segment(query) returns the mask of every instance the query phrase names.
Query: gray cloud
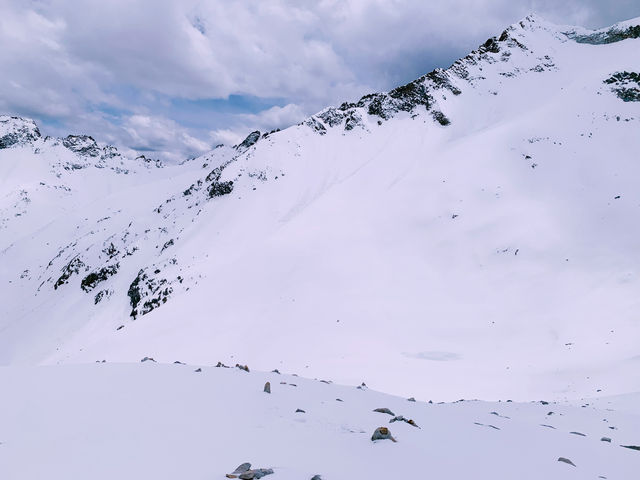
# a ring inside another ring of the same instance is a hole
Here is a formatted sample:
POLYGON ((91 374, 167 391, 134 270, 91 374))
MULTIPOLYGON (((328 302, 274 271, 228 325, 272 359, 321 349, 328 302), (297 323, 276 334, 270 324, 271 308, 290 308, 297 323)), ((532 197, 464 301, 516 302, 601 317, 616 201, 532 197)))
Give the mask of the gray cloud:
POLYGON ((402 0, 214 0, 120 0, 98 1, 40 0, 36 1, 0 0, 0 62, 4 69, 0 81, 0 110, 47 120, 53 133, 80 129, 120 146, 155 151, 158 155, 173 158, 199 153, 218 140, 228 141, 245 133, 242 129, 283 127, 327 105, 351 99, 371 91, 386 90, 439 66, 446 66, 486 39, 533 11, 557 23, 599 27, 640 15, 638 0, 601 1, 499 0, 454 0, 429 2, 402 0), (225 98, 231 95, 281 99, 261 112, 250 106, 244 111, 214 112, 199 127, 179 123, 170 117, 187 118, 189 111, 176 111, 175 99, 196 101, 225 98))

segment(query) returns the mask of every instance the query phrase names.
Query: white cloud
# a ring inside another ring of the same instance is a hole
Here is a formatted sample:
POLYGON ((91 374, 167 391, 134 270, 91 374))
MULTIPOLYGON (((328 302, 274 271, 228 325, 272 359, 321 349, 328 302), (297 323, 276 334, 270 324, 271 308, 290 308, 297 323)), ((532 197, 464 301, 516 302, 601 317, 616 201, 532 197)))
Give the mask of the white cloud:
POLYGON ((307 117, 307 113, 298 104, 288 104, 283 107, 275 106, 269 109, 260 112, 256 114, 242 114, 237 116, 243 120, 249 125, 254 126, 249 128, 265 129, 272 128, 282 128, 299 122, 307 117))
MULTIPOLYGON (((215 144, 234 145, 238 144, 242 141, 243 137, 241 132, 228 129, 220 129, 210 132, 210 137, 215 144)), ((245 133, 250 130, 243 130, 245 133)))
POLYGON ((182 127, 172 120, 161 117, 135 114, 127 118, 121 128, 129 135, 131 149, 145 151, 153 151, 155 155, 172 160, 180 160, 185 152, 189 156, 200 154, 211 149, 211 145, 192 136, 182 127))
POLYGON ((300 122, 309 115, 303 108, 296 104, 288 104, 282 107, 275 106, 254 114, 240 114, 230 117, 230 122, 234 124, 233 128, 218 129, 210 132, 210 138, 217 144, 234 145, 240 143, 246 136, 250 132, 257 130, 263 132, 279 128, 281 129, 300 122))

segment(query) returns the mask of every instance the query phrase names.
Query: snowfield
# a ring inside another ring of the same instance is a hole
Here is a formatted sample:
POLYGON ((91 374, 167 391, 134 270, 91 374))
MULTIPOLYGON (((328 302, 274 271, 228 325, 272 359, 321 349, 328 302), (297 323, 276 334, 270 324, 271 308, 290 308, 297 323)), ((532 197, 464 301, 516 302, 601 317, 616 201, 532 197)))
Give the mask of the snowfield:
POLYGON ((85 135, 45 139, 32 120, 0 115, 0 479, 148 478, 223 478, 243 462, 274 471, 273 479, 324 478, 584 478, 632 479, 640 469, 640 452, 623 446, 640 446, 640 248, 640 163, 640 17, 597 32, 553 24, 529 15, 445 70, 440 69, 399 88, 326 109, 288 130, 250 134, 240 146, 222 146, 201 157, 170 166, 144 157, 131 159, 85 135), (376 428, 387 426, 398 442, 369 440, 376 428), (374 411, 383 407, 414 421, 420 428, 374 411), (252 372, 210 365, 248 363, 252 372), (265 373, 275 368, 301 377, 265 373), (447 403, 463 398, 485 400, 447 403), (269 380, 272 394, 262 392, 269 380))
POLYGON ((202 367, 154 364, 150 361, 139 365, 105 364, 48 367, 0 367, 0 382, 7 387, 0 398, 0 479, 140 479, 223 479, 245 461, 257 469, 273 469, 272 480, 324 479, 467 478, 574 479, 634 479, 640 463, 640 452, 620 445, 637 446, 640 423, 638 395, 575 404, 462 401, 446 404, 414 402, 369 390, 324 383, 284 374, 247 372, 234 368, 202 367), (375 429, 386 426, 395 440, 370 440, 375 429), (389 424, 393 416, 372 411, 381 407, 415 422, 417 427, 400 420, 389 424), (271 383, 271 394, 262 392, 266 380, 271 383), (573 466, 557 459, 571 460, 573 466))

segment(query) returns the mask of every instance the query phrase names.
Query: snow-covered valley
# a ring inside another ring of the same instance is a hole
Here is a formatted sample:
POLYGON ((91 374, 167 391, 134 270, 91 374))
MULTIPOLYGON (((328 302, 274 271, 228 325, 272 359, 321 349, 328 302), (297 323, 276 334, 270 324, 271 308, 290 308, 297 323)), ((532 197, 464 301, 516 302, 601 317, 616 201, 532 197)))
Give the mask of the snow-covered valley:
POLYGON ((640 164, 640 17, 597 32, 552 24, 530 15, 445 70, 436 70, 405 86, 326 109, 298 125, 269 133, 253 132, 237 147, 224 146, 175 166, 125 155, 84 135, 45 139, 31 120, 0 115, 0 407, 0 478, 221 478, 245 461, 274 470, 273 478, 408 478, 419 475, 452 478, 632 478, 640 468, 640 452, 619 445, 640 445, 640 248, 640 164), (388 426, 399 442, 369 440, 374 429, 389 421, 378 406, 415 420, 420 429, 400 420, 388 426), (252 372, 208 366, 247 364, 252 372), (30 462, 32 448, 46 456, 30 462), (261 392, 266 380, 272 384, 272 394, 261 392), (463 398, 484 400, 441 404, 463 398), (148 355, 158 362, 137 363, 148 355))

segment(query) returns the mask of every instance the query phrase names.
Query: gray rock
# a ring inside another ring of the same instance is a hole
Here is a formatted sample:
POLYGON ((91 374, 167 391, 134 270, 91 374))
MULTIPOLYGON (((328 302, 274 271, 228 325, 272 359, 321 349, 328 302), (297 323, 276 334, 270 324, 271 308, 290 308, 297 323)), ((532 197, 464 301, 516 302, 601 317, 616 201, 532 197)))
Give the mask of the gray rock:
POLYGON ((509 417, 498 414, 500 413, 493 411, 489 413, 492 415, 494 415, 500 418, 509 419, 511 418, 509 417))
POLYGON ((306 413, 305 410, 299 409, 300 408, 296 409, 295 413, 306 413))
POLYGON ((141 362, 145 362, 150 361, 156 363, 156 361, 151 357, 149 357, 145 356, 142 360, 141 358, 141 362))
POLYGON ((395 438, 391 435, 391 433, 389 429, 385 427, 378 427, 374 432, 371 438, 372 441, 383 440, 390 440, 394 442, 396 442, 395 438))
POLYGON ((560 462, 562 462, 573 466, 576 467, 576 466, 572 461, 568 459, 563 457, 559 457, 557 461, 560 462))
POLYGON ((240 474, 238 478, 242 480, 256 480, 261 478, 267 475, 273 474, 275 472, 271 469, 256 469, 252 470, 248 470, 244 473, 240 474))
POLYGON ((254 470, 255 474, 254 478, 258 479, 264 476, 269 475, 274 473, 273 469, 267 468, 269 469, 262 469, 254 470))
POLYGON ((264 386, 263 392, 270 394, 271 392, 271 387, 270 382, 266 382, 264 386))
POLYGON ((234 474, 240 474, 249 471, 251 467, 251 463, 247 462, 241 464, 231 473, 234 474))
POLYGON ((391 419, 389 423, 393 423, 397 421, 402 421, 408 424, 417 428, 420 428, 415 422, 414 420, 405 418, 404 416, 400 415, 399 416, 395 416, 391 419))
POLYGON ((235 147, 238 149, 242 148, 246 149, 254 145, 260 138, 260 131, 253 131, 244 139, 242 143, 235 147))
POLYGON ((572 434, 580 436, 586 437, 586 435, 580 432, 574 431, 570 432, 570 434, 572 434))
POLYGON ((372 411, 374 412, 388 414, 388 415, 395 416, 395 414, 389 409, 385 407, 381 407, 383 408, 377 408, 372 411))
POLYGON ((100 156, 100 150, 95 140, 91 136, 85 135, 70 135, 63 139, 62 142, 64 147, 80 155, 94 157, 100 156))
POLYGON ((413 397, 411 397, 407 399, 407 401, 414 402, 416 402, 415 398, 413 397))
POLYGON ((313 480, 322 480, 322 477, 319 475, 315 475, 310 479, 313 480))
POLYGON ((305 122, 305 124, 317 133, 321 135, 325 135, 327 133, 326 128, 321 122, 316 119, 312 117, 305 122))
POLYGON ((638 451, 640 451, 640 446, 632 445, 620 445, 621 447, 638 451))
POLYGON ((601 441, 611 443, 611 438, 607 437, 603 437, 602 436, 601 441))
POLYGON ((497 430, 500 430, 500 428, 496 426, 489 424, 485 424, 477 422, 474 422, 474 424, 479 426, 483 426, 497 430))

